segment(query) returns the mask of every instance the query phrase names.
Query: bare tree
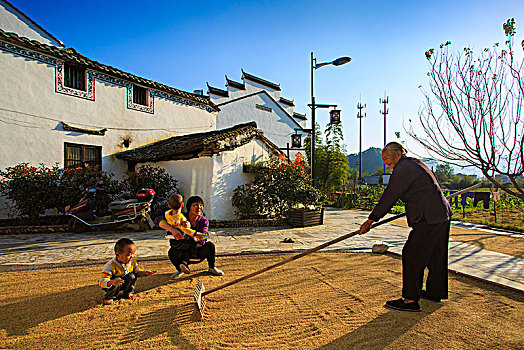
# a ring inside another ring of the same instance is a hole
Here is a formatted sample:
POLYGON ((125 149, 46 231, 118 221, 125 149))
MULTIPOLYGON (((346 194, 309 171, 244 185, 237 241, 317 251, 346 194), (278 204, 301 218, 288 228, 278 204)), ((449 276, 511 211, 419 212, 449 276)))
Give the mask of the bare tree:
POLYGON ((524 161, 523 147, 524 141, 524 119, 522 115, 524 92, 524 60, 516 58, 513 48, 513 41, 515 33, 515 21, 511 19, 502 25, 507 38, 504 49, 500 49, 498 44, 483 50, 476 56, 471 48, 464 48, 463 52, 450 53, 450 41, 440 45, 438 50, 430 49, 425 53, 429 63, 429 92, 423 90, 425 100, 419 112, 419 118, 424 135, 417 135, 411 124, 407 133, 425 147, 432 156, 446 161, 451 164, 462 166, 466 164, 480 169, 485 177, 498 188, 524 201, 523 165, 524 161), (507 175, 514 186, 508 187, 503 185, 494 175, 507 175))

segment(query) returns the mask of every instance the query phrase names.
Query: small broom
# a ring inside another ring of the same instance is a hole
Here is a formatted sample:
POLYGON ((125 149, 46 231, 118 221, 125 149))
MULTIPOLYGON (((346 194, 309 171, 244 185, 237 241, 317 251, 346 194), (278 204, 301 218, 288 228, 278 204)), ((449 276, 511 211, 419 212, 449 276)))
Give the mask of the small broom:
MULTIPOLYGON (((204 296, 217 291, 242 281, 260 274, 269 270, 300 258, 307 255, 356 235, 360 233, 360 229, 353 232, 349 233, 310 249, 286 259, 264 268, 221 285, 207 291, 202 281, 198 280, 197 286, 194 295, 196 305, 202 317, 204 316, 205 300, 204 296)), ((375 223, 370 227, 373 228, 402 217, 407 214, 404 212, 375 223)), ((470 187, 450 195, 446 197, 448 200, 454 197, 477 188, 481 186, 481 184, 477 184, 470 187)))

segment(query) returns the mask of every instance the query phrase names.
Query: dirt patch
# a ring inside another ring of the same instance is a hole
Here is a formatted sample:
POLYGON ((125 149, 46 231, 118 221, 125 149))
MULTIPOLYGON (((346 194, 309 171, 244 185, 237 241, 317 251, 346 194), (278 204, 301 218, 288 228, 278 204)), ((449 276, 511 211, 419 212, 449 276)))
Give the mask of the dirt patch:
POLYGON ((401 289, 401 261, 397 257, 359 253, 318 253, 208 295, 204 319, 200 322, 192 297, 197 279, 201 279, 208 289, 284 259, 282 255, 219 257, 218 264, 228 275, 216 278, 205 273, 204 264, 193 266, 194 273, 184 279, 169 280, 172 268, 167 262, 143 262, 144 268, 160 270, 157 275, 137 280, 137 300, 121 300, 110 306, 101 306, 103 293, 96 284, 100 267, 81 267, 51 270, 0 274, 0 311, 0 348, 21 349, 92 349, 96 348, 127 349, 346 349, 420 348, 429 349, 455 348, 516 349, 524 347, 524 319, 524 295, 457 276, 450 276, 450 300, 440 303, 421 300, 421 313, 405 313, 386 309, 382 306, 386 300, 398 297, 401 289))
MULTIPOLYGON (((524 238, 500 234, 483 232, 482 231, 462 228, 455 227, 451 227, 450 234, 450 238, 455 240, 474 245, 480 248, 509 255, 520 258, 524 258, 524 238)), ((404 219, 398 219, 391 222, 394 224, 405 226, 407 227, 407 221, 404 219)))

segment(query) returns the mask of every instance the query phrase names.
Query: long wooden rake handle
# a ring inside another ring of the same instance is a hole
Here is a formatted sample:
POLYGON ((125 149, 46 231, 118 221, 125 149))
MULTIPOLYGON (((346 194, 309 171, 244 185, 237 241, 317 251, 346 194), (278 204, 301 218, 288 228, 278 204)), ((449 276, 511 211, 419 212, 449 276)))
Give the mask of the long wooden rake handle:
MULTIPOLYGON (((334 244, 356 235, 360 232, 360 229, 344 235, 298 254, 274 264, 266 267, 254 272, 208 290, 201 293, 202 297, 206 295, 222 289, 242 281, 260 274, 269 270, 300 258, 315 252, 326 247, 334 244)), ((375 223, 370 227, 373 228, 402 217, 406 215, 406 211, 375 223)), ((482 186, 480 183, 450 195, 446 197, 448 200, 454 197, 482 186)))

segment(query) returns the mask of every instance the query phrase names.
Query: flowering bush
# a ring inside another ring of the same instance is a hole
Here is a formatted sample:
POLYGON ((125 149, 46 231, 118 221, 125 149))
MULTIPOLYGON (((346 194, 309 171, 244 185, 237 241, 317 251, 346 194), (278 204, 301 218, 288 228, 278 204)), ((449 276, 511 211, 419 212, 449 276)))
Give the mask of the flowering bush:
POLYGON ((311 185, 311 181, 309 167, 302 161, 298 161, 287 163, 274 161, 267 164, 261 164, 251 167, 254 174, 254 180, 247 184, 237 187, 234 191, 231 203, 239 209, 236 213, 239 218, 248 218, 257 217, 261 215, 266 216, 274 215, 281 216, 290 208, 302 206, 307 207, 320 205, 323 198, 323 195, 311 185))
POLYGON ((112 180, 112 174, 105 173, 98 168, 89 167, 70 169, 60 169, 57 164, 50 168, 41 163, 39 167, 31 166, 27 163, 21 163, 13 167, 9 167, 0 172, 0 194, 13 202, 11 213, 34 219, 44 214, 45 210, 56 208, 58 212, 63 213, 66 206, 76 204, 82 196, 81 187, 86 188, 101 182, 106 190, 99 197, 97 203, 99 212, 106 208, 109 202, 118 196, 121 187, 117 180, 112 180))
POLYGON ((27 163, 22 163, 13 167, 9 167, 4 171, 0 171, 0 194, 13 201, 14 207, 10 210, 22 216, 32 218, 36 218, 43 214, 46 208, 53 208, 58 205, 58 184, 60 176, 60 172, 57 165, 51 168, 47 168, 44 164, 40 164, 40 167, 31 166, 27 163))
POLYGON ((152 204, 152 216, 155 217, 163 214, 168 207, 168 199, 171 194, 179 193, 177 186, 178 181, 176 180, 162 168, 158 168, 148 165, 144 165, 139 167, 135 172, 127 172, 122 182, 124 195, 129 198, 133 198, 140 189, 147 188, 152 188, 156 193, 155 198, 152 204))

